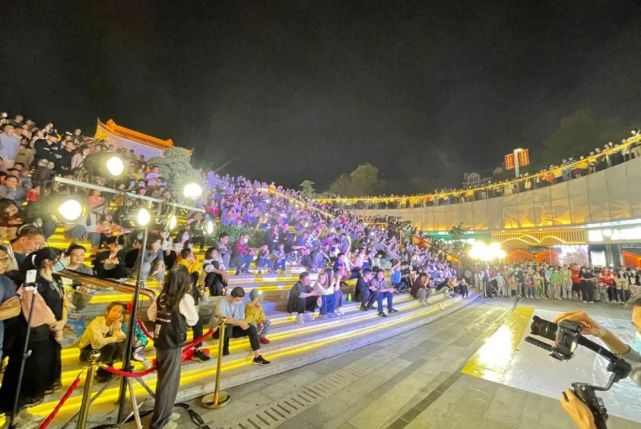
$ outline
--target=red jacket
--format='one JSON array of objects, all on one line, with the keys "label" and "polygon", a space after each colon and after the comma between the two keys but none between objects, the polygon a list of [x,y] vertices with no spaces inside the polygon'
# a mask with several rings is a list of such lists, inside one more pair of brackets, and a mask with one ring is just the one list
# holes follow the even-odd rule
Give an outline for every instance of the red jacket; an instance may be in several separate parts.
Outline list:
[{"label": "red jacket", "polygon": [[576,267],[572,267],[571,270],[572,274],[571,275],[572,283],[575,284],[579,284],[581,280],[580,279],[580,268]]},{"label": "red jacket", "polygon": [[236,255],[244,255],[242,256],[248,255],[251,253],[251,249],[248,244],[242,242],[242,240],[239,240],[235,242],[234,247],[234,251]]}]

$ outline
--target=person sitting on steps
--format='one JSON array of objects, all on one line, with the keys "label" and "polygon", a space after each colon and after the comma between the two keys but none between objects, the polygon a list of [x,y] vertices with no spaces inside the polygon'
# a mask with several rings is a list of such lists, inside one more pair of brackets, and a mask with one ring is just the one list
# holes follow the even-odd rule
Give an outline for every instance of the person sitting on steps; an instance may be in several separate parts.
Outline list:
[{"label": "person sitting on steps", "polygon": [[300,274],[298,282],[296,282],[290,291],[287,306],[287,312],[291,314],[296,313],[296,324],[304,324],[305,318],[305,312],[311,313],[315,311],[320,294],[313,289],[309,273],[305,271]]},{"label": "person sitting on steps", "polygon": [[225,297],[219,302],[217,314],[225,318],[226,325],[224,334],[223,356],[230,355],[229,348],[229,341],[231,337],[237,338],[248,336],[249,338],[254,357],[253,358],[253,364],[266,365],[271,363],[263,357],[260,352],[260,342],[256,326],[245,321],[245,307],[242,302],[245,295],[245,290],[238,286],[233,288],[230,295]]},{"label": "person sitting on steps", "polygon": [[362,270],[361,275],[357,280],[357,283],[355,287],[355,297],[360,303],[360,310],[366,311],[373,308],[373,304],[377,298],[377,292],[370,290],[370,282],[373,276],[371,271],[368,267]]},{"label": "person sitting on steps", "polygon": [[[124,350],[126,336],[121,328],[121,324],[123,316],[123,304],[116,302],[112,302],[107,307],[103,316],[99,316],[90,322],[80,339],[78,346],[80,350],[80,362],[87,362],[90,354],[93,350],[100,351],[100,356],[99,361],[108,365],[111,365],[122,358]],[[101,368],[98,371],[96,378],[98,382],[104,382],[112,378],[112,374]]]},{"label": "person sitting on steps", "polygon": [[[386,273],[382,270],[377,270],[375,278],[370,281],[370,290],[374,291],[375,290],[377,298],[378,315],[382,317],[387,317],[387,315],[399,311],[393,308],[393,294],[395,290],[393,286],[388,285],[384,277]],[[387,306],[388,314],[383,311],[383,300],[387,300]]]}]

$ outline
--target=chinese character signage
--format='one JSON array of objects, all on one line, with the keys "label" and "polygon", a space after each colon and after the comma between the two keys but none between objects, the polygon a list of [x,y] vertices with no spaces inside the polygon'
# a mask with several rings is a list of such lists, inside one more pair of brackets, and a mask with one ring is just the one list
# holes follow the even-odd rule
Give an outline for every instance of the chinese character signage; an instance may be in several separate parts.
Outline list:
[{"label": "chinese character signage", "polygon": [[515,167],[515,161],[518,161],[518,167],[522,167],[526,166],[530,164],[529,152],[528,148],[524,150],[520,150],[516,152],[518,156],[518,160],[515,160],[514,153],[511,153],[504,156],[505,170],[513,170]]},{"label": "chinese character signage", "polygon": [[514,159],[514,155],[512,152],[511,154],[507,154],[504,158],[505,170],[512,170],[515,168]]},{"label": "chinese character signage", "polygon": [[530,164],[529,151],[530,150],[526,149],[525,150],[518,152],[518,158],[519,166],[521,167],[526,166]]}]

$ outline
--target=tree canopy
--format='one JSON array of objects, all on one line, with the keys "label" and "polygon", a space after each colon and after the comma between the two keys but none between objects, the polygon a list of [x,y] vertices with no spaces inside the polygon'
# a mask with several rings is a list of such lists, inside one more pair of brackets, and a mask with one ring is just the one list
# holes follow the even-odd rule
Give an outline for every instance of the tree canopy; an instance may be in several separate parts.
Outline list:
[{"label": "tree canopy", "polygon": [[365,163],[357,166],[352,172],[342,174],[329,186],[329,193],[347,197],[371,195],[381,191],[381,183],[378,177],[378,169],[370,163]]},{"label": "tree canopy", "polygon": [[314,187],[315,182],[311,180],[307,179],[304,179],[299,185],[302,194],[307,197],[310,198],[314,197],[316,193]]},{"label": "tree canopy", "polygon": [[178,197],[182,196],[183,189],[185,184],[195,182],[202,186],[201,176],[198,170],[193,168],[191,162],[191,153],[185,149],[177,147],[173,147],[164,151],[162,156],[154,157],[148,160],[149,165],[159,166],[161,176],[167,179],[168,185],[173,194]]},{"label": "tree canopy", "polygon": [[602,147],[610,141],[618,141],[621,137],[626,135],[629,130],[618,118],[596,118],[589,109],[580,109],[567,116],[562,118],[558,127],[543,144],[543,152],[539,164],[547,165],[552,164],[559,164],[562,160],[571,157],[577,158],[588,153],[596,147]]}]

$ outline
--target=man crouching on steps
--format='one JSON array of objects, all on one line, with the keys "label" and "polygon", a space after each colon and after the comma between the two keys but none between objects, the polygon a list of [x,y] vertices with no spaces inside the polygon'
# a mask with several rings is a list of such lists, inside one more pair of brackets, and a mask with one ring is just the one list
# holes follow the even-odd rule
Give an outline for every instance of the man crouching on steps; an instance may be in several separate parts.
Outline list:
[{"label": "man crouching on steps", "polygon": [[267,360],[260,354],[260,342],[257,330],[256,325],[245,322],[245,307],[242,302],[245,295],[243,287],[235,287],[229,296],[225,296],[218,304],[218,315],[225,318],[226,327],[225,328],[224,338],[223,355],[229,355],[229,341],[231,337],[237,338],[241,337],[248,336],[254,356],[253,363],[260,365],[266,365],[271,362]]}]

